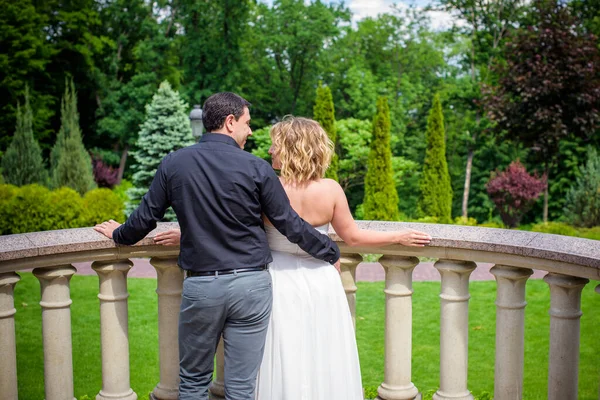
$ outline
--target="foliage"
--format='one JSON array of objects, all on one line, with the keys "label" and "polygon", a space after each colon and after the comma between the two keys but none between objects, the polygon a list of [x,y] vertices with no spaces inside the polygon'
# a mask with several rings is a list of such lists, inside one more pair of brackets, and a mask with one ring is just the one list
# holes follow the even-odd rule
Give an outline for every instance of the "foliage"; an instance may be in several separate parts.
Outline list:
[{"label": "foliage", "polygon": [[[187,113],[187,106],[176,91],[174,91],[168,82],[164,81],[160,86],[151,103],[146,106],[146,119],[141,127],[137,143],[137,149],[133,152],[133,156],[137,162],[133,176],[133,188],[128,191],[131,200],[127,203],[126,212],[128,216],[139,204],[142,197],[148,190],[156,172],[159,164],[166,155],[181,148],[194,144],[194,139]],[[165,216],[165,220],[175,220],[175,213],[170,209]]]},{"label": "foliage", "polygon": [[336,127],[340,154],[338,168],[338,174],[339,182],[345,192],[349,202],[350,209],[355,210],[358,205],[363,202],[365,178],[370,149],[370,144],[372,133],[372,121],[355,119],[351,119],[337,120]]},{"label": "foliage", "polygon": [[536,172],[533,176],[528,174],[525,168],[518,160],[509,165],[505,171],[501,172],[497,171],[493,173],[487,187],[488,194],[498,209],[503,222],[509,228],[513,228],[518,226],[523,216],[532,206],[535,201],[546,187],[545,177],[539,178]]},{"label": "foliage", "polygon": [[120,199],[118,195],[109,189],[105,188],[100,188],[89,191],[83,196],[83,205],[85,210],[82,216],[81,226],[93,226],[104,221],[112,219],[122,223],[125,221],[124,208],[124,202]]},{"label": "foliage", "polygon": [[337,139],[335,115],[335,111],[330,88],[319,83],[316,92],[316,98],[313,110],[314,119],[320,124],[327,133],[330,139],[334,144],[334,152],[329,167],[326,172],[325,177],[339,181],[338,174],[338,168]]},{"label": "foliage", "polygon": [[536,224],[532,226],[531,231],[545,233],[562,235],[569,236],[578,236],[577,230],[571,226],[564,223],[558,222],[550,222],[544,223]]},{"label": "foliage", "polygon": [[[587,138],[594,133],[600,122],[600,54],[594,37],[582,31],[580,23],[571,14],[567,5],[559,1],[545,1],[539,0],[534,2],[532,15],[539,19],[532,24],[514,33],[504,49],[505,63],[499,63],[494,67],[500,77],[498,84],[488,89],[485,103],[489,117],[497,123],[496,130],[508,138],[519,142],[532,149],[537,162],[542,162],[548,179],[551,165],[555,164],[561,140],[574,137]],[[544,208],[544,220],[548,209]]]},{"label": "foliage", "polygon": [[381,97],[377,103],[377,113],[373,120],[373,133],[370,145],[370,151],[367,166],[367,172],[365,178],[365,195],[363,204],[364,214],[364,218],[370,220],[381,220],[394,221],[399,219],[398,202],[398,194],[394,184],[391,160],[390,137],[390,124],[389,108],[387,98]]},{"label": "foliage", "polygon": [[262,158],[271,163],[271,157],[268,153],[272,143],[270,137],[270,133],[271,125],[257,130],[254,130],[252,134],[249,139],[249,143],[251,146],[246,147],[252,147],[251,153],[258,157]]},{"label": "foliage", "polygon": [[43,162],[41,149],[33,134],[32,123],[33,118],[29,98],[29,92],[26,88],[24,110],[17,104],[17,121],[15,134],[7,150],[2,159],[2,172],[5,182],[17,186],[21,186],[33,183],[37,183],[43,185],[47,184],[48,175]]},{"label": "foliage", "polygon": [[125,204],[129,201],[129,197],[127,194],[128,190],[132,188],[133,186],[132,182],[128,180],[124,179],[120,182],[120,183],[113,188],[113,191],[121,201],[124,205]]},{"label": "foliage", "polygon": [[114,187],[117,183],[118,179],[118,171],[109,165],[105,164],[102,159],[95,155],[92,160],[94,179],[96,183],[99,187],[105,187],[110,188]]},{"label": "foliage", "polygon": [[92,189],[95,185],[90,155],[87,152],[83,144],[79,122],[79,115],[77,109],[77,97],[73,80],[71,79],[67,84],[63,98],[61,108],[61,119],[62,123],[61,128],[58,134],[56,143],[52,150],[51,158],[52,166],[52,185],[56,188],[63,186],[72,188],[82,195],[86,192]]},{"label": "foliage", "polygon": [[19,187],[8,185],[0,185],[0,234],[10,234],[72,228],[91,226],[108,219],[113,219],[120,222],[124,222],[124,204],[116,194],[105,188],[91,190],[82,198],[77,192],[70,188],[64,187],[51,191],[47,188],[36,184]]},{"label": "foliage", "polygon": [[433,101],[432,107],[428,118],[426,139],[427,145],[425,160],[423,168],[423,174],[420,183],[420,188],[419,211],[422,216],[438,217],[441,223],[447,223],[451,221],[452,191],[446,158],[445,130],[441,104],[439,95],[435,95]]},{"label": "foliage", "polygon": [[600,226],[600,156],[596,150],[591,148],[588,154],[587,163],[581,167],[579,176],[567,195],[565,210],[565,217],[571,224],[581,227],[587,227]]}]

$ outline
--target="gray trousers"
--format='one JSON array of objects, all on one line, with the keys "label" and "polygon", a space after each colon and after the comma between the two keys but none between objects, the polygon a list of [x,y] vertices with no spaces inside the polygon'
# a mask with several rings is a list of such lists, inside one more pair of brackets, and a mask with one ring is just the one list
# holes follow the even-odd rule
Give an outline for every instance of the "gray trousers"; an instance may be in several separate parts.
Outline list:
[{"label": "gray trousers", "polygon": [[225,396],[226,400],[253,400],[258,371],[261,363],[272,304],[272,290],[271,277],[268,270],[207,277],[189,277],[184,280],[179,322],[180,381],[179,390],[179,400],[208,400],[208,387],[213,377],[214,359],[218,342],[222,333],[224,341],[225,370],[224,375]]}]

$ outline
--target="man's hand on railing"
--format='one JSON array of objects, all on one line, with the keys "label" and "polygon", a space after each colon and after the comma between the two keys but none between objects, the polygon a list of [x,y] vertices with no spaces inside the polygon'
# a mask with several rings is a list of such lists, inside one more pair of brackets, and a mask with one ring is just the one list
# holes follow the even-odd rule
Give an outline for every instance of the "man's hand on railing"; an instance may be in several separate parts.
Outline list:
[{"label": "man's hand on railing", "polygon": [[111,219],[111,220],[98,224],[94,227],[94,230],[103,234],[107,237],[111,239],[113,238],[113,234],[114,230],[118,228],[121,224]]},{"label": "man's hand on railing", "polygon": [[167,231],[158,233],[154,238],[154,241],[156,244],[168,246],[176,246],[180,244],[181,232],[179,229],[172,229]]}]

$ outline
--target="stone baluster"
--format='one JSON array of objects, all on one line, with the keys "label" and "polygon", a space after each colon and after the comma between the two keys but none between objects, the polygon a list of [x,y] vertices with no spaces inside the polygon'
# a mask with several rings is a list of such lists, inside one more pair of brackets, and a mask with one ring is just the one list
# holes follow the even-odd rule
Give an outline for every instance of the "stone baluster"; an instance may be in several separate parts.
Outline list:
[{"label": "stone baluster", "polygon": [[340,259],[341,263],[341,279],[346,295],[354,326],[356,329],[356,293],[357,289],[356,284],[356,269],[358,265],[364,259],[358,254],[342,254]]},{"label": "stone baluster", "polygon": [[45,400],[74,400],[72,348],[71,319],[70,306],[73,302],[70,298],[70,280],[77,270],[70,264],[49,268],[37,268],[33,270],[33,274],[39,280],[41,288],[42,327],[44,354],[44,366]]},{"label": "stone baluster", "polygon": [[395,256],[383,255],[379,261],[384,268],[386,273],[385,286],[386,301],[385,338],[385,358],[384,381],[378,388],[378,398],[388,400],[415,399],[418,394],[418,390],[411,381],[412,329],[412,273],[415,267],[419,262],[418,258],[414,257]]},{"label": "stone baluster", "polygon": [[0,359],[0,392],[5,400],[18,400],[16,348],[14,316],[16,312],[14,305],[14,288],[16,284],[20,279],[19,275],[13,272],[9,272],[0,274],[0,346],[3,350]]},{"label": "stone baluster", "polygon": [[158,317],[159,331],[159,346],[160,380],[151,394],[152,400],[177,400],[179,383],[179,358],[178,325],[184,274],[178,265],[176,256],[164,258],[154,257],[149,260],[157,272]]},{"label": "stone baluster", "polygon": [[221,338],[218,344],[216,354],[216,375],[209,388],[209,400],[225,400],[224,375],[224,348],[223,339]]},{"label": "stone baluster", "polygon": [[440,389],[433,395],[433,400],[473,400],[473,397],[467,387],[468,363],[468,324],[469,278],[471,273],[476,267],[475,263],[468,261],[446,260],[439,259],[434,265],[441,275],[441,295],[440,358]]},{"label": "stone baluster", "polygon": [[490,271],[495,277],[497,282],[496,315],[496,350],[494,400],[517,400],[523,398],[524,343],[524,322],[526,302],[525,297],[526,282],[533,272],[532,270],[502,265],[495,265]]},{"label": "stone baluster", "polygon": [[100,319],[102,357],[102,388],[95,400],[136,400],[137,396],[130,387],[129,350],[128,327],[128,306],[127,275],[133,264],[129,259],[121,261],[97,262],[92,263],[92,269],[98,274],[99,280]]},{"label": "stone baluster", "polygon": [[581,293],[583,288],[590,280],[560,274],[550,273],[543,278],[550,288],[550,340],[548,386],[548,400],[571,399],[578,399],[578,377],[579,355],[581,306]]}]

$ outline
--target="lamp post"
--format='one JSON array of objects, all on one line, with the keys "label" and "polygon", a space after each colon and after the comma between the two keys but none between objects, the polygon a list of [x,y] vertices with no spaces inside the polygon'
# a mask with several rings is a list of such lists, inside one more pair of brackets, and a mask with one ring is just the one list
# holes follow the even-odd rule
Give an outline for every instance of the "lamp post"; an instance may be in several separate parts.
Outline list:
[{"label": "lamp post", "polygon": [[192,129],[193,136],[195,137],[197,142],[199,140],[203,133],[202,110],[200,105],[194,105],[194,107],[190,113],[189,117]]}]

